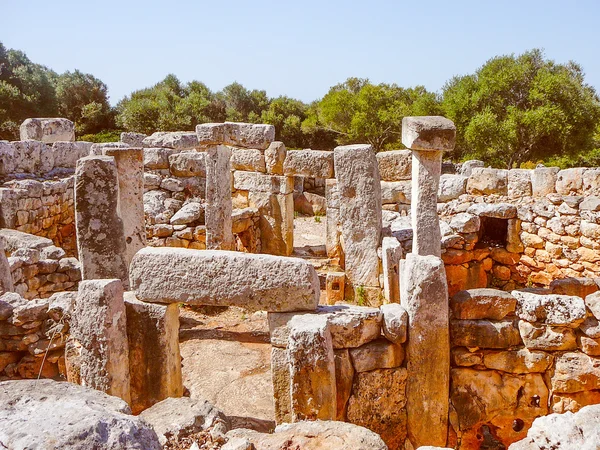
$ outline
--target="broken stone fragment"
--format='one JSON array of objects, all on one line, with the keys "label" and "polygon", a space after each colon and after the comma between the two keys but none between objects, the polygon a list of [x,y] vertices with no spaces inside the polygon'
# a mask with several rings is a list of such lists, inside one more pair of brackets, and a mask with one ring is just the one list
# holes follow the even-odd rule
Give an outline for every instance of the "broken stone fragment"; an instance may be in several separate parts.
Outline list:
[{"label": "broken stone fragment", "polygon": [[382,331],[386,339],[396,344],[401,344],[405,342],[407,337],[408,321],[408,314],[404,307],[396,303],[390,303],[380,307],[383,316]]}]

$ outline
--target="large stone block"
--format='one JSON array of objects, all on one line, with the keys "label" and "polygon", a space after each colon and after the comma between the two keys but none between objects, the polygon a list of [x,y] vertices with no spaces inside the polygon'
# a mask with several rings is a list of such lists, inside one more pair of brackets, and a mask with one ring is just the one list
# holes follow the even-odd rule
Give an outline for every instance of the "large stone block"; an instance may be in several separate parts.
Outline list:
[{"label": "large stone block", "polygon": [[458,198],[462,195],[466,193],[468,178],[462,175],[442,174],[439,181],[438,198],[438,202],[447,202]]},{"label": "large stone block", "polygon": [[283,167],[287,152],[285,145],[282,142],[276,141],[271,143],[264,153],[266,168],[267,173],[279,175],[283,175]]},{"label": "large stone block", "polygon": [[514,321],[510,320],[495,321],[485,320],[452,320],[450,323],[450,330],[452,337],[452,344],[455,346],[474,347],[496,349],[500,349],[512,347],[521,344],[521,337],[518,329]]},{"label": "large stone block", "polygon": [[460,291],[452,297],[450,304],[453,313],[453,317],[457,319],[489,319],[498,320],[502,319],[509,314],[514,313],[516,306],[516,300],[510,293],[495,289],[482,288]]},{"label": "large stone block", "polygon": [[170,170],[173,175],[179,177],[206,177],[206,162],[207,152],[188,151],[169,155],[168,160]]},{"label": "large stone block", "polygon": [[531,322],[543,323],[547,325],[564,326],[576,328],[585,320],[587,313],[584,301],[581,297],[573,296],[550,294],[543,295],[522,291],[512,291],[512,295],[516,298],[517,302],[516,313],[519,318]]},{"label": "large stone block", "polygon": [[583,185],[583,178],[584,174],[587,170],[587,168],[571,168],[562,170],[557,173],[557,176],[555,188],[557,193],[561,195],[570,195],[580,193]]},{"label": "large stone block", "polygon": [[408,431],[410,440],[415,447],[423,445],[445,445],[447,433],[449,375],[450,359],[449,350],[450,346],[448,326],[449,317],[448,308],[448,293],[443,260],[434,256],[422,256],[411,253],[406,258],[401,266],[401,303],[408,313],[409,320],[408,337],[406,348],[406,356],[408,376],[407,387]]},{"label": "large stone block", "polygon": [[361,285],[375,287],[379,287],[379,260],[376,249],[380,246],[382,222],[381,213],[382,209],[380,181],[376,157],[370,145],[351,145],[338,147],[334,151],[334,158],[335,170],[340,201],[340,213],[339,217],[345,257],[345,268],[347,279],[352,286],[357,286]]},{"label": "large stone block", "polygon": [[232,223],[231,170],[231,149],[223,145],[208,146],[206,153],[206,202],[205,213],[206,235],[206,247],[210,249],[233,250],[235,245],[233,236]]},{"label": "large stone block", "polygon": [[60,141],[53,143],[52,148],[55,168],[75,168],[78,159],[85,157],[90,155],[92,143],[80,141],[74,142],[66,142]]},{"label": "large stone block", "polygon": [[449,151],[454,149],[456,134],[456,128],[453,122],[446,118],[439,116],[416,116],[412,117],[404,117],[402,123],[402,143],[408,148],[412,150],[429,151]]},{"label": "large stone block", "polygon": [[492,194],[501,195],[507,195],[508,171],[503,169],[483,168],[474,168],[470,177],[467,183],[467,193],[474,195],[488,195]]},{"label": "large stone block", "polygon": [[81,264],[82,275],[83,279],[96,279],[117,278],[123,281],[124,286],[128,286],[126,251],[126,243],[124,233],[123,222],[118,214],[119,191],[118,182],[118,174],[114,158],[106,156],[91,156],[78,160],[75,176],[75,209],[78,253]]},{"label": "large stone block", "polygon": [[404,180],[406,181],[381,181],[381,192],[382,204],[411,204],[411,181]]},{"label": "large stone block", "polygon": [[180,350],[179,349],[179,313],[177,304],[164,305],[147,303],[137,300],[132,292],[128,292],[124,295],[127,323],[127,331],[129,350],[129,362],[131,402],[132,413],[136,414],[169,397],[181,397],[183,393]]},{"label": "large stone block", "polygon": [[68,119],[62,118],[31,118],[25,120],[20,127],[20,138],[22,141],[27,140],[34,140],[41,141],[45,143],[53,143],[59,141],[75,141],[74,123]]},{"label": "large stone block", "polygon": [[6,175],[15,172],[16,162],[15,160],[16,156],[16,152],[14,147],[12,143],[5,141],[0,141],[0,175]]},{"label": "large stone block", "polygon": [[291,177],[264,174],[255,172],[250,172],[238,170],[234,172],[233,181],[234,187],[235,189],[253,192],[259,192],[281,194],[289,194],[293,192],[293,178]]},{"label": "large stone block", "polygon": [[523,169],[510,169],[508,172],[508,196],[512,198],[518,198],[532,195],[531,170]]},{"label": "large stone block", "polygon": [[554,370],[551,374],[551,386],[554,392],[565,393],[572,393],[600,389],[600,359],[591,357],[579,352],[568,352],[556,356]]},{"label": "large stone block", "polygon": [[152,170],[159,169],[169,169],[169,156],[173,154],[176,150],[165,148],[144,148],[144,168]]},{"label": "large stone block", "polygon": [[224,122],[225,130],[224,143],[227,145],[264,150],[275,140],[275,126],[266,124],[257,124],[230,122]]},{"label": "large stone block", "polygon": [[259,227],[261,235],[261,251],[265,253],[276,255],[291,255],[293,252],[293,237],[294,205],[293,194],[277,194],[265,192],[250,192],[248,196],[249,206],[257,208],[259,212]]},{"label": "large stone block", "polygon": [[574,329],[566,327],[557,327],[540,324],[535,324],[522,320],[519,323],[519,331],[525,345],[529,349],[551,351],[564,351],[577,349],[576,335]]},{"label": "large stone block", "polygon": [[540,167],[533,170],[531,174],[532,194],[535,197],[544,197],[549,194],[556,192],[555,187],[557,179],[557,175],[560,170],[558,167]]},{"label": "large stone block", "polygon": [[5,239],[0,235],[0,295],[1,295],[7,292],[14,292],[14,286],[12,277],[11,270],[8,260],[5,253]]},{"label": "large stone block", "polygon": [[266,167],[265,156],[262,150],[252,149],[235,148],[232,150],[231,161],[232,169],[244,171],[262,172],[262,173],[266,172]]},{"label": "large stone block", "polygon": [[322,151],[306,149],[307,150],[293,150],[287,151],[283,169],[285,175],[297,175],[314,178],[334,178],[334,154],[330,151]]},{"label": "large stone block", "polygon": [[54,155],[51,147],[40,141],[28,140],[26,141],[16,141],[12,142],[14,149],[14,171],[17,173],[37,173],[42,174],[50,171],[54,166]]},{"label": "large stone block", "polygon": [[382,181],[391,181],[410,180],[412,171],[412,154],[410,150],[395,150],[391,151],[384,151],[378,152],[376,156],[378,164],[380,175]]},{"label": "large stone block", "polygon": [[136,254],[130,268],[131,283],[138,300],[161,303],[170,303],[181,302],[200,305],[238,306],[251,309],[275,311],[315,310],[319,300],[319,283],[317,274],[312,265],[302,259],[224,251],[207,251],[176,248],[151,248],[147,247]]},{"label": "large stone block", "polygon": [[149,136],[143,139],[142,143],[144,147],[163,148],[169,148],[179,150],[189,150],[199,147],[198,138],[195,132],[175,131],[177,132],[156,132]]},{"label": "large stone block", "polygon": [[143,147],[143,141],[147,136],[146,134],[134,132],[122,132],[120,135],[120,142],[124,143],[133,147]]},{"label": "large stone block", "polygon": [[129,348],[128,344],[126,311],[123,296],[123,286],[120,280],[110,279],[103,280],[85,280],[80,282],[74,311],[71,318],[70,327],[70,337],[80,345],[79,366],[80,384],[99,390],[121,398],[130,404]]}]

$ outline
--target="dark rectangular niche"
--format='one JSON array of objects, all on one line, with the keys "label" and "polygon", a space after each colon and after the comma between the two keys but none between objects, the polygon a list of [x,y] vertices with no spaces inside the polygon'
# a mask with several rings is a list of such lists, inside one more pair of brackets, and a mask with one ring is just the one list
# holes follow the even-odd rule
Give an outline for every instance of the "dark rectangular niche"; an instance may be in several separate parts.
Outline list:
[{"label": "dark rectangular niche", "polygon": [[477,247],[481,248],[490,247],[506,247],[507,243],[508,219],[480,216],[480,224],[479,237]]}]

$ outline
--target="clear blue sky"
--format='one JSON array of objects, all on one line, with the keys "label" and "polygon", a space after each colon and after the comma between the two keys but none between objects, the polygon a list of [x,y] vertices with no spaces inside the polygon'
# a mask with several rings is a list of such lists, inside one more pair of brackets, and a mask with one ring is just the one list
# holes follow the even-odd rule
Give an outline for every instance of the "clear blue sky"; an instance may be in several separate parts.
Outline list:
[{"label": "clear blue sky", "polygon": [[248,88],[265,89],[269,96],[286,95],[308,101],[320,98],[333,85],[351,76],[368,78],[374,82],[393,82],[405,87],[419,84],[437,92],[452,75],[471,73],[493,56],[521,52],[536,47],[545,48],[546,56],[559,62],[577,61],[586,72],[586,81],[600,91],[600,0],[546,1],[513,0],[445,1],[354,1],[302,0],[256,1],[99,0],[0,0],[0,40],[6,47],[23,50],[34,61],[60,72],[77,69],[91,73],[106,83],[113,104],[133,90],[153,85],[171,72],[184,81],[201,80],[215,91],[236,80]]}]

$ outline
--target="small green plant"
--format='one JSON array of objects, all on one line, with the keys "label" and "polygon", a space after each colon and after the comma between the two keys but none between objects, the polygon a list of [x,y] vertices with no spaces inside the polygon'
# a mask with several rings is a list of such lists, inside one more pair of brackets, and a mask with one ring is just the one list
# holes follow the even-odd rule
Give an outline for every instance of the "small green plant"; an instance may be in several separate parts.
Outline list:
[{"label": "small green plant", "polygon": [[294,211],[294,218],[298,218],[300,215],[298,211]]},{"label": "small green plant", "polygon": [[364,287],[365,286],[359,286],[355,289],[357,305],[361,306],[365,306],[366,302],[366,291]]},{"label": "small green plant", "polygon": [[321,217],[319,216],[315,216],[314,219],[316,223],[321,223]]}]

